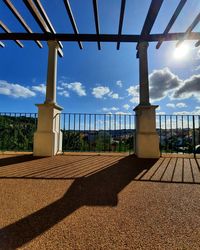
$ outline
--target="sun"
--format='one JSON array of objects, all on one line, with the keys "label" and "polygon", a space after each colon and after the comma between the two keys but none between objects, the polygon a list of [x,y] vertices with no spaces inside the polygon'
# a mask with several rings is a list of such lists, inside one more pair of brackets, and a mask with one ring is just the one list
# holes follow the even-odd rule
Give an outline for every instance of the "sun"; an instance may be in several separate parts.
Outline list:
[{"label": "sun", "polygon": [[182,44],[180,45],[176,48],[175,49],[173,53],[173,57],[178,60],[182,59],[186,57],[189,51],[189,46],[185,44]]}]

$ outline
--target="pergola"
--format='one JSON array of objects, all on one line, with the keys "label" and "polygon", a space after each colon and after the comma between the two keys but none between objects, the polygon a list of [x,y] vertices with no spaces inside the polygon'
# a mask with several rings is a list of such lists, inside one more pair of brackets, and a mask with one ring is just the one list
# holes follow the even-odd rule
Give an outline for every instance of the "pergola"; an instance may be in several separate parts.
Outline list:
[{"label": "pergola", "polygon": [[11,0],[2,0],[27,32],[21,33],[12,32],[3,21],[0,21],[0,27],[4,32],[0,34],[0,47],[5,47],[4,41],[8,40],[12,40],[23,49],[23,43],[19,40],[26,40],[35,41],[38,47],[42,48],[42,41],[47,41],[49,50],[46,96],[44,104],[38,104],[38,123],[37,130],[34,136],[34,155],[43,156],[51,156],[62,152],[62,133],[60,130],[59,115],[63,108],[57,105],[56,98],[57,58],[57,53],[61,58],[63,55],[63,47],[62,42],[74,42],[78,43],[80,49],[83,49],[83,42],[96,42],[98,50],[101,50],[101,42],[115,42],[118,51],[121,43],[137,43],[136,50],[136,54],[139,59],[139,66],[140,98],[139,105],[134,109],[136,113],[136,156],[143,158],[154,158],[159,157],[159,139],[156,132],[155,117],[155,109],[158,107],[150,104],[149,99],[148,61],[147,51],[149,42],[157,42],[156,49],[159,49],[164,41],[177,41],[177,47],[185,40],[196,40],[195,47],[200,46],[200,32],[192,32],[200,21],[200,12],[194,19],[190,26],[183,33],[171,33],[169,32],[183,8],[188,0],[181,0],[172,15],[163,33],[159,34],[151,34],[151,31],[164,0],[152,0],[140,34],[122,34],[123,23],[125,12],[126,0],[121,0],[121,5],[118,30],[118,34],[101,34],[100,30],[98,8],[98,0],[91,0],[93,4],[93,10],[96,34],[80,34],[71,8],[69,0],[62,0],[67,14],[70,20],[74,32],[73,34],[65,33],[56,33],[56,32],[40,0],[23,0],[23,2],[41,29],[42,33],[34,33]]}]

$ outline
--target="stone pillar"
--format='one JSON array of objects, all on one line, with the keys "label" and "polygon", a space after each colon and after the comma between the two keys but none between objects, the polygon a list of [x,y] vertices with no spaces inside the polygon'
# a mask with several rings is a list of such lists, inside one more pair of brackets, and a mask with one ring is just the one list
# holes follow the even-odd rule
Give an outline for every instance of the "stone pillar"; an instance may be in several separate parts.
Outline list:
[{"label": "stone pillar", "polygon": [[156,119],[155,110],[158,106],[150,104],[149,99],[149,91],[148,68],[148,63],[147,54],[148,42],[140,42],[138,47],[139,57],[139,68],[140,90],[140,102],[138,106],[134,110],[136,114],[136,133],[135,154],[140,158],[156,158],[160,157],[159,144],[159,137],[156,131]]},{"label": "stone pillar", "polygon": [[56,104],[56,89],[57,67],[57,55],[58,43],[55,41],[48,41],[49,52],[48,57],[47,85],[46,92],[46,98],[44,104],[37,104],[38,110],[38,117],[37,130],[34,135],[34,145],[33,154],[36,156],[52,156],[57,154],[62,153],[62,133],[60,129],[60,115],[62,108]]}]

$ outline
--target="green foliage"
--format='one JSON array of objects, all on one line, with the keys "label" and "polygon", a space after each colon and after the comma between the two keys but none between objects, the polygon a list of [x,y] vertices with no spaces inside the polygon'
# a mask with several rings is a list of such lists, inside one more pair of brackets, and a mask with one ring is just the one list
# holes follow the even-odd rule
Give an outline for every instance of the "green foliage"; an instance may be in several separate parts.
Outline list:
[{"label": "green foliage", "polygon": [[27,117],[23,116],[19,117],[7,116],[0,116],[0,150],[3,151],[32,151],[33,149],[33,135],[36,129],[36,125],[37,121],[36,118]]}]

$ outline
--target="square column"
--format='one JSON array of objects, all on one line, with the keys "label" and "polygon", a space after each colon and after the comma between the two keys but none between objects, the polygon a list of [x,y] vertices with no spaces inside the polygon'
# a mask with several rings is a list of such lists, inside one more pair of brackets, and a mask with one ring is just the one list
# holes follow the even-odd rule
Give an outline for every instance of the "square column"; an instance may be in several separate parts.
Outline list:
[{"label": "square column", "polygon": [[156,118],[155,109],[159,106],[151,105],[149,101],[149,90],[148,67],[148,59],[147,54],[148,42],[140,42],[138,46],[139,58],[139,67],[140,89],[140,102],[138,106],[134,110],[136,114],[136,135],[135,150],[135,154],[140,158],[160,158],[159,141],[159,137],[156,131]]},{"label": "square column", "polygon": [[62,133],[60,127],[60,115],[62,108],[56,104],[56,90],[57,68],[57,55],[58,45],[57,41],[48,41],[48,46],[49,50],[48,57],[48,68],[47,77],[46,98],[44,104],[37,104],[38,110],[38,121],[37,130],[34,135],[34,147],[33,154],[36,156],[52,156],[57,154],[62,153]]},{"label": "square column", "polygon": [[62,153],[62,133],[60,129],[60,114],[62,110],[62,108],[57,105],[53,104],[38,104],[38,123],[37,130],[34,135],[34,147],[33,152],[34,156],[51,156]]}]

